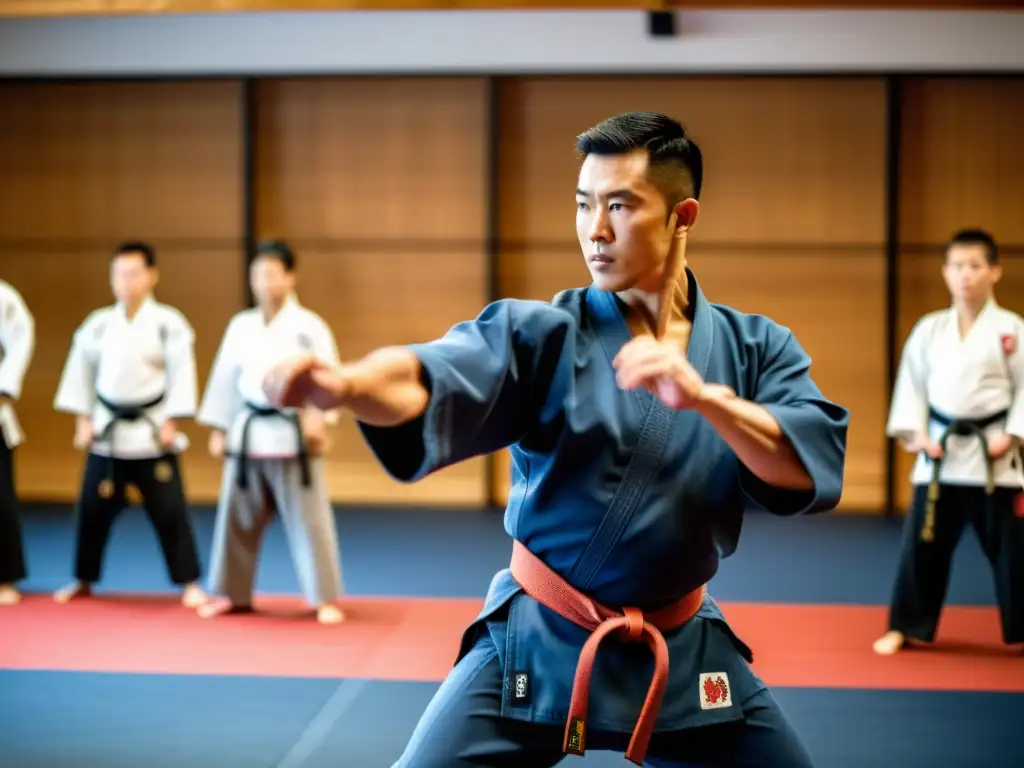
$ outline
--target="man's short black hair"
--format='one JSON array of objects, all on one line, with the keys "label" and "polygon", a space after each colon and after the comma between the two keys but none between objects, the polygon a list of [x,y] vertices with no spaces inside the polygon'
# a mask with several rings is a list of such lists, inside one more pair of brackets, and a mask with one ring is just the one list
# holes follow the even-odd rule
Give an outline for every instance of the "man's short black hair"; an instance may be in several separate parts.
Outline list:
[{"label": "man's short black hair", "polygon": [[958,231],[951,239],[948,245],[978,245],[983,246],[986,250],[986,257],[989,264],[994,265],[998,263],[999,256],[997,243],[992,235],[986,230],[979,228],[970,228]]},{"label": "man's short black hair", "polygon": [[123,242],[117,245],[112,258],[116,258],[123,255],[136,254],[142,256],[145,264],[148,268],[156,267],[156,252],[154,246],[147,242],[139,240],[132,240]]},{"label": "man's short black hair", "polygon": [[618,155],[644,148],[649,154],[649,175],[651,180],[665,195],[670,208],[688,198],[699,199],[702,185],[703,169],[702,153],[698,145],[687,134],[685,126],[664,114],[649,112],[629,112],[614,116],[596,125],[577,137],[576,149],[585,155]]},{"label": "man's short black hair", "polygon": [[290,247],[284,240],[276,239],[265,239],[259,241],[256,245],[253,259],[264,257],[277,259],[284,267],[286,272],[290,273],[294,271],[296,266],[296,258],[294,253]]}]

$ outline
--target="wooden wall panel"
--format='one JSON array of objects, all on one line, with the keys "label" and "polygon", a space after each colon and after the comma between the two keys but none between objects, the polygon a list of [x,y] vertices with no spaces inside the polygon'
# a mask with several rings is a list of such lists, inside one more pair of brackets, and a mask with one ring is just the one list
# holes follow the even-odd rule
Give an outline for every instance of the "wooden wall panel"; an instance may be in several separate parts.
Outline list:
[{"label": "wooden wall panel", "polygon": [[[485,234],[487,103],[484,79],[345,79],[267,81],[259,89],[258,228],[261,235],[285,237],[295,245],[299,257],[300,300],[323,316],[335,332],[343,359],[352,359],[378,346],[425,340],[444,333],[453,323],[476,316],[486,300]],[[485,460],[468,461],[411,486],[393,482],[379,466],[348,417],[336,431],[328,462],[331,494],[342,501],[459,504],[483,504],[486,493]]]},{"label": "wooden wall panel", "polygon": [[[2,84],[0,95],[0,176],[3,180],[3,200],[0,209],[0,274],[23,293],[37,320],[37,350],[19,410],[28,438],[17,457],[19,489],[25,499],[70,500],[76,494],[82,457],[71,448],[72,418],[53,412],[52,402],[73,332],[91,309],[111,303],[107,267],[112,248],[120,239],[143,238],[156,244],[162,279],[156,297],[185,311],[197,333],[197,363],[202,387],[226,319],[243,305],[241,274],[242,197],[241,112],[240,87],[235,81],[178,83]],[[206,431],[188,422],[184,425],[194,445],[185,457],[187,492],[194,501],[210,501],[216,496],[220,466],[205,454]]]},{"label": "wooden wall panel", "polygon": [[[501,284],[505,295],[547,299],[561,288],[590,282],[575,239],[573,191],[579,163],[572,146],[575,135],[607,116],[632,109],[660,110],[682,119],[703,149],[706,173],[701,216],[692,238],[690,262],[711,300],[729,303],[745,311],[766,313],[791,326],[814,359],[814,375],[827,394],[850,408],[853,414],[844,509],[877,511],[884,503],[885,440],[882,432],[886,393],[876,385],[885,377],[885,270],[884,266],[885,96],[881,79],[721,78],[519,78],[505,82],[501,96]],[[508,489],[507,453],[496,466],[498,491],[503,499]]]},{"label": "wooden wall panel", "polygon": [[[958,229],[977,226],[989,229],[1000,243],[1005,276],[997,289],[997,300],[1008,308],[1024,315],[1024,220],[1024,145],[1021,141],[1024,119],[1024,78],[946,78],[916,77],[907,79],[904,85],[900,178],[900,234],[898,343],[900,350],[915,322],[928,312],[949,306],[949,298],[941,274],[944,243]],[[914,457],[898,450],[896,468],[896,496],[898,507],[905,510],[910,500],[909,475]]]},{"label": "wooden wall panel", "polygon": [[909,77],[903,87],[903,126],[900,177],[900,239],[903,244],[932,246],[943,243],[955,230],[965,226],[988,227],[1003,243],[1024,244],[1024,183],[1024,148],[1021,138],[1024,127],[1024,78],[943,78]]}]

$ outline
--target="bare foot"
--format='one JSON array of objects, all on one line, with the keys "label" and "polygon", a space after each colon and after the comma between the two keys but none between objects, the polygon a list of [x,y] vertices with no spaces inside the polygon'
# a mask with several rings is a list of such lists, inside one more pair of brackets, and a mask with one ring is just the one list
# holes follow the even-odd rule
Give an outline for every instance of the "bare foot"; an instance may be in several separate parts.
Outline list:
[{"label": "bare foot", "polygon": [[345,615],[341,609],[334,605],[328,604],[318,607],[317,612],[317,621],[322,624],[339,624],[345,620]]},{"label": "bare foot", "polygon": [[886,633],[873,644],[873,649],[876,654],[883,655],[893,655],[900,651],[906,643],[906,637],[899,631],[892,630]]},{"label": "bare foot", "polygon": [[187,608],[197,608],[205,603],[207,599],[205,592],[196,584],[189,584],[184,589],[181,602]]},{"label": "bare foot", "polygon": [[13,584],[0,584],[0,606],[8,606],[16,604],[21,600],[21,594]]},{"label": "bare foot", "polygon": [[201,618],[212,618],[223,615],[252,613],[253,609],[251,605],[237,605],[225,600],[211,600],[198,608],[197,613]]},{"label": "bare foot", "polygon": [[91,596],[92,592],[91,585],[86,582],[75,581],[54,593],[54,600],[59,603],[66,603],[78,597],[86,597]]}]

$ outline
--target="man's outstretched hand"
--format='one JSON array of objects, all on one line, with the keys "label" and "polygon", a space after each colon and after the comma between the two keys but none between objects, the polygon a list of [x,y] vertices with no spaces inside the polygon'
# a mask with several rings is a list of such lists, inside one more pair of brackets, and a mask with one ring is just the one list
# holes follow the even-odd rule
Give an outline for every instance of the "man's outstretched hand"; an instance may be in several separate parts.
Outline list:
[{"label": "man's outstretched hand", "polygon": [[270,403],[277,407],[301,407],[310,405],[325,411],[344,405],[349,393],[349,382],[342,369],[331,366],[312,355],[303,355],[285,360],[272,367],[264,377],[263,390]]},{"label": "man's outstretched hand", "polygon": [[331,365],[311,355],[302,355],[282,362],[270,369],[263,380],[263,390],[270,403],[277,407],[297,407],[312,406],[324,411],[344,408],[358,421],[375,426],[391,426],[402,424],[423,414],[429,402],[430,394],[421,380],[421,365],[415,353],[404,347],[387,347],[376,350],[353,362],[340,365]]}]

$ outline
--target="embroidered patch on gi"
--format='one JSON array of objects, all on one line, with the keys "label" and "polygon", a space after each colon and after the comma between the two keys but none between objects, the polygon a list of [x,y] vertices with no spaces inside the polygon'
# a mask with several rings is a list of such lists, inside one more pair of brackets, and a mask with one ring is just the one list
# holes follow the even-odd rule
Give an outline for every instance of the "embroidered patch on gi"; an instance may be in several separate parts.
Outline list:
[{"label": "embroidered patch on gi", "polygon": [[170,463],[165,461],[159,461],[154,466],[154,476],[160,483],[168,483],[173,477],[173,469]]},{"label": "embroidered patch on gi", "polygon": [[1012,355],[1016,349],[1016,337],[1012,334],[1003,334],[1000,338],[1003,350],[1005,355],[1008,356]]},{"label": "embroidered patch on gi", "polygon": [[704,673],[700,674],[699,690],[702,709],[706,710],[730,707],[732,705],[731,692],[729,686],[727,673],[722,672]]},{"label": "embroidered patch on gi", "polygon": [[103,479],[99,484],[97,490],[99,497],[104,500],[109,500],[113,498],[115,489],[114,483],[109,479]]},{"label": "embroidered patch on gi", "polygon": [[524,672],[514,673],[513,680],[513,698],[516,703],[521,704],[528,704],[530,696],[530,685],[529,674]]},{"label": "embroidered patch on gi", "polygon": [[1014,510],[1016,517],[1024,519],[1024,492],[1018,492],[1014,501]]}]

